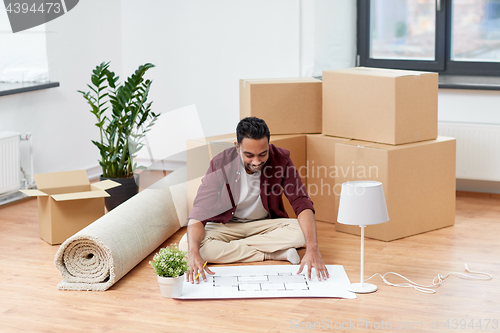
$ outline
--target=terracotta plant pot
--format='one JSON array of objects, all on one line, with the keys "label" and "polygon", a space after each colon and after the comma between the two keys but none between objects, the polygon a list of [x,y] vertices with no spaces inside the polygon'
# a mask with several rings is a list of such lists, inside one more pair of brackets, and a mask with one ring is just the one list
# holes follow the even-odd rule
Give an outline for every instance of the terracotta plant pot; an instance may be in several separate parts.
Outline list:
[{"label": "terracotta plant pot", "polygon": [[107,192],[111,196],[105,198],[105,205],[108,212],[138,193],[138,186],[136,182],[134,177],[124,178],[106,178],[101,175],[100,180],[110,179],[123,185],[110,189],[108,189]]},{"label": "terracotta plant pot", "polygon": [[169,277],[165,277],[157,276],[157,278],[160,288],[161,295],[166,298],[170,298],[177,297],[181,296],[182,292],[183,282],[185,278],[185,274],[175,278]]}]

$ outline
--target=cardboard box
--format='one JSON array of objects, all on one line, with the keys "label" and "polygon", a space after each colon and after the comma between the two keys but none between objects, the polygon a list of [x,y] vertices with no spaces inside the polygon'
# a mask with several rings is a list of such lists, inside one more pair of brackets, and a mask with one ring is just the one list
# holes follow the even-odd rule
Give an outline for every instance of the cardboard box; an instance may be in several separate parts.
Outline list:
[{"label": "cardboard box", "polygon": [[[210,160],[219,153],[228,148],[233,147],[236,141],[236,134],[228,134],[224,135],[208,137],[203,139],[187,141],[187,173],[188,181],[187,185],[188,199],[188,210],[191,212],[193,205],[201,180],[206,173],[210,164]],[[278,147],[289,150],[292,161],[297,169],[305,186],[307,186],[306,181],[306,135],[272,135],[270,142]],[[285,208],[290,218],[297,217],[287,199],[283,194],[283,200]]]},{"label": "cardboard box", "polygon": [[74,234],[104,215],[104,197],[110,196],[105,190],[121,185],[118,183],[110,180],[106,180],[96,183],[90,184],[86,173],[83,169],[76,171],[72,171],[40,174],[34,175],[35,180],[38,190],[20,190],[27,195],[38,197],[38,204],[39,226],[40,238],[52,245],[60,244]]},{"label": "cardboard box", "polygon": [[337,207],[335,204],[335,193],[340,194],[341,184],[336,184],[337,172],[335,168],[335,145],[338,143],[347,143],[351,139],[333,137],[322,135],[307,135],[307,159],[306,163],[307,171],[307,187],[309,195],[314,204],[316,219],[320,221],[335,223],[337,219]]},{"label": "cardboard box", "polygon": [[321,133],[322,129],[322,81],[312,78],[297,78],[295,79],[266,79],[240,80],[240,119],[251,116],[260,118],[265,120],[269,128],[272,135],[287,134]]},{"label": "cardboard box", "polygon": [[[365,230],[366,237],[387,241],[393,240],[453,225],[455,220],[455,203],[456,191],[455,184],[456,142],[454,138],[439,137],[435,140],[396,146],[357,141],[336,144],[335,153],[335,165],[338,171],[337,183],[341,184],[348,181],[363,180],[369,180],[380,181],[383,185],[389,216],[389,222],[367,226]],[[357,226],[352,226],[336,223],[336,230],[359,235],[361,229]],[[336,195],[336,206],[338,207],[340,195]]]},{"label": "cardboard box", "polygon": [[228,134],[186,141],[187,185],[188,214],[190,214],[192,209],[195,198],[202,180],[209,168],[211,159],[224,150],[233,146],[234,146],[233,142],[236,141],[236,134]]},{"label": "cardboard box", "polygon": [[[270,142],[278,147],[289,150],[290,152],[290,157],[294,165],[298,171],[302,181],[307,190],[307,184],[306,153],[306,135],[275,135],[271,137]],[[296,215],[293,209],[285,195],[283,193],[283,202],[287,213],[290,218],[296,218]]]},{"label": "cardboard box", "polygon": [[395,145],[428,140],[437,138],[438,73],[358,67],[347,69],[323,71],[323,134],[342,137]]}]

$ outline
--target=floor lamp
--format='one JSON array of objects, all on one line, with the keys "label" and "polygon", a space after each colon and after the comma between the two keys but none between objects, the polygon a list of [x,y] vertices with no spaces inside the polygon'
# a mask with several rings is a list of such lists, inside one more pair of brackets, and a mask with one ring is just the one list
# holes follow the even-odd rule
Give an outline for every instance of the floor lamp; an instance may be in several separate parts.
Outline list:
[{"label": "floor lamp", "polygon": [[355,181],[342,184],[339,207],[337,222],[349,225],[357,225],[361,227],[361,282],[351,284],[348,288],[349,291],[357,293],[370,293],[377,290],[377,286],[369,283],[364,283],[364,234],[365,226],[383,223],[389,220],[383,189],[382,183],[374,181]]}]

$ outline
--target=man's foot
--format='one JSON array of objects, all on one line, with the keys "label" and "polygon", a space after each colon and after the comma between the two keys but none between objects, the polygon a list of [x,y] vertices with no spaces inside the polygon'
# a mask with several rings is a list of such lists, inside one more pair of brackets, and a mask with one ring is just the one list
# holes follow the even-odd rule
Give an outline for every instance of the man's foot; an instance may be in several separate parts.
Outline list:
[{"label": "man's foot", "polygon": [[297,251],[294,247],[289,249],[281,250],[275,252],[269,253],[265,253],[265,260],[286,260],[295,265],[300,263],[300,257]]}]

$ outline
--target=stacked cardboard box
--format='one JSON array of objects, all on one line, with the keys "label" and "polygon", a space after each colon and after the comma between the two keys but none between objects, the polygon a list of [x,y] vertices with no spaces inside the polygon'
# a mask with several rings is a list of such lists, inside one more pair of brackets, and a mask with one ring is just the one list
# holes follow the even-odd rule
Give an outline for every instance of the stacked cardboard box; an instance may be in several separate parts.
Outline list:
[{"label": "stacked cardboard box", "polygon": [[336,167],[336,152],[335,148],[337,143],[346,143],[350,141],[349,139],[328,136],[319,134],[321,135],[307,135],[307,184],[308,192],[314,204],[316,219],[320,221],[335,223],[337,215],[337,207],[335,204],[335,195],[340,193],[340,189],[341,183],[337,182],[338,174]]},{"label": "stacked cardboard box", "polygon": [[358,67],[349,69],[323,71],[323,134],[340,137],[390,144],[402,144],[420,141],[436,139],[437,135],[437,115],[438,77],[436,73]]},{"label": "stacked cardboard box", "polygon": [[322,129],[322,81],[312,78],[298,78],[296,79],[264,79],[240,80],[240,119],[251,116],[265,119],[272,135],[285,134],[300,134],[321,133]]},{"label": "stacked cardboard box", "polygon": [[[329,167],[334,166],[332,173],[335,177],[335,209],[322,202],[333,203],[332,196],[321,199],[316,207],[318,220],[336,222],[341,183],[349,181],[362,180],[376,180],[383,184],[390,220],[386,223],[366,227],[365,233],[367,237],[388,241],[440,228],[454,224],[455,202],[455,139],[437,137],[437,112],[438,74],[434,73],[368,68],[354,68],[323,72],[323,137],[308,136],[308,163],[326,158],[321,154],[330,153]],[[360,235],[360,228],[336,223],[336,230]],[[308,184],[319,181],[308,177]],[[345,138],[343,143],[339,137]]]},{"label": "stacked cardboard box", "polygon": [[[312,78],[288,79],[240,80],[240,118],[254,116],[265,120],[271,130],[271,142],[280,147],[290,150],[292,159],[299,172],[315,206],[317,221],[336,223],[341,184],[346,181],[363,180],[376,180],[382,182],[389,212],[390,221],[381,225],[367,226],[364,234],[368,237],[388,241],[447,226],[454,224],[455,201],[455,139],[437,137],[437,107],[438,77],[435,73],[367,68],[353,68],[323,72],[323,82]],[[188,142],[188,194],[190,207],[212,156],[229,147],[237,140],[233,134]],[[355,234],[359,234],[361,228],[336,224],[336,230]],[[288,214],[295,217],[288,201],[284,199]]]},{"label": "stacked cardboard box", "polygon": [[[301,175],[303,184],[307,187],[306,138],[306,134],[322,133],[322,81],[314,78],[292,78],[290,79],[264,79],[240,80],[240,119],[251,116],[260,118],[265,120],[271,132],[271,142],[281,148],[291,151],[291,159]],[[285,196],[283,200],[287,212],[290,217],[296,216]],[[283,134],[288,134],[293,136],[278,136]]]}]

